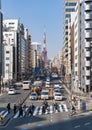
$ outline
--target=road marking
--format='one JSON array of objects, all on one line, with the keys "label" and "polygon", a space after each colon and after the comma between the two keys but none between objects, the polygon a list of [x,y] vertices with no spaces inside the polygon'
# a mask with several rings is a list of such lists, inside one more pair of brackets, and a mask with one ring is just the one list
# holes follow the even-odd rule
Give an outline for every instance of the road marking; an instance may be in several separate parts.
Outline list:
[{"label": "road marking", "polygon": [[4,110],[1,112],[0,113],[1,115],[6,111]]},{"label": "road marking", "polygon": [[68,110],[66,104],[61,104],[63,105],[66,112],[68,112]]},{"label": "road marking", "polygon": [[18,111],[13,118],[15,119],[16,118],[19,116],[19,111]]},{"label": "road marking", "polygon": [[43,126],[44,126],[44,124],[37,124],[37,126],[40,126],[38,127]]},{"label": "road marking", "polygon": [[53,107],[54,106],[50,105],[50,114],[54,113],[53,112]]},{"label": "road marking", "polygon": [[62,105],[60,103],[59,106],[60,112],[63,112]]},{"label": "road marking", "polygon": [[41,105],[38,115],[42,115],[42,111],[43,107]]},{"label": "road marking", "polygon": [[84,124],[86,126],[91,124],[92,123],[88,122]]},{"label": "road marking", "polygon": [[68,118],[63,118],[63,120],[66,120],[64,121],[71,119],[67,117]]},{"label": "road marking", "polygon": [[37,114],[39,107],[40,106],[37,106],[34,111],[33,116],[35,116]]},{"label": "road marking", "polygon": [[5,114],[4,112],[3,118],[5,118],[8,113],[8,110]]},{"label": "road marking", "polygon": [[19,130],[27,130],[27,128],[22,128]]},{"label": "road marking", "polygon": [[80,125],[78,125],[74,127],[75,129],[80,127]]}]

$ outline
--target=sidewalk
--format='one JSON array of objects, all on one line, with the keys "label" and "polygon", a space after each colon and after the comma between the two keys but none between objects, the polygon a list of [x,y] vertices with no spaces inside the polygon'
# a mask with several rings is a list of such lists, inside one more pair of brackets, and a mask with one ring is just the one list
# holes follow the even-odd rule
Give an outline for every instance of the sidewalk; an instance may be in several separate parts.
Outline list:
[{"label": "sidewalk", "polygon": [[[77,99],[76,98],[78,104],[78,100],[81,100],[86,102],[86,111],[92,111],[92,95],[91,97],[92,93],[92,92],[88,93],[84,93],[79,90],[77,92],[71,91],[67,85],[65,84],[63,84],[64,87],[69,94],[70,96],[75,95],[76,95]],[[77,113],[81,113],[80,112],[82,113],[83,112],[78,110]],[[78,105],[77,106],[78,108]]]}]

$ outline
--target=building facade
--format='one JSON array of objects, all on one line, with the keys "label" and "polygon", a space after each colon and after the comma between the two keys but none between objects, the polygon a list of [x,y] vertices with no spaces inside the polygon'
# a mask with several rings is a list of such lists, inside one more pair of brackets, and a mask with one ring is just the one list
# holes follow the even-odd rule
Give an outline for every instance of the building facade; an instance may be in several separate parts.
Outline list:
[{"label": "building facade", "polygon": [[27,40],[25,34],[23,23],[22,25],[19,21],[20,20],[12,19],[14,20],[10,19],[12,20],[4,20],[3,23],[3,51],[4,55],[3,60],[3,78],[5,82],[8,81],[16,80],[21,79],[23,74],[25,73],[26,69],[26,65],[27,61],[25,61],[29,58],[26,58],[26,53],[25,55],[26,50],[26,46]]},{"label": "building facade", "polygon": [[[0,82],[2,78],[2,48],[3,36],[3,27],[2,29],[3,23],[3,15],[1,9],[1,0],[0,3]],[[0,84],[1,86],[1,81]]]},{"label": "building facade", "polygon": [[78,0],[65,0],[65,11],[64,26],[65,26],[64,33],[65,31],[64,38],[64,56],[65,62],[64,60],[66,71],[65,76],[66,74],[66,80],[69,80],[70,82],[71,72],[71,67],[72,69],[71,65],[72,67],[71,58],[71,13],[74,12],[75,12],[75,7]]}]

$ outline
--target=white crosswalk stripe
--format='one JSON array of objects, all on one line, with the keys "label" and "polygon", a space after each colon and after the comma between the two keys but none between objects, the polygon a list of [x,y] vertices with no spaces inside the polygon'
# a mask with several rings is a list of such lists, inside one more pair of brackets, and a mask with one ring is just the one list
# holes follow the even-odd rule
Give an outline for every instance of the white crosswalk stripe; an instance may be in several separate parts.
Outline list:
[{"label": "white crosswalk stripe", "polygon": [[[58,109],[56,110],[54,105],[51,105],[46,109],[44,114],[46,115],[49,114],[56,113],[60,112],[60,113],[64,112],[68,112],[68,108],[67,108],[66,104],[58,104]],[[38,116],[42,115],[43,115],[43,114],[42,110],[43,106],[35,106],[34,113],[33,111],[33,116],[40,115]],[[0,113],[3,117],[4,118],[8,115],[8,111],[6,110],[2,110]],[[19,117],[19,109],[13,117],[13,119],[15,119]],[[25,110],[25,113],[23,110],[23,118],[28,112],[29,108],[28,106]]]}]

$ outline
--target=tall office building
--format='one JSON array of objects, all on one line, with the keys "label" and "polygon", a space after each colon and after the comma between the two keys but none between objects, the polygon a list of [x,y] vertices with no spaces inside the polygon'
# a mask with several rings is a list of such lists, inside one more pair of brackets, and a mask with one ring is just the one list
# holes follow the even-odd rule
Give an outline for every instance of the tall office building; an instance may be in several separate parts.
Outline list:
[{"label": "tall office building", "polygon": [[29,65],[26,64],[28,59],[28,56],[26,54],[27,35],[27,30],[25,30],[23,24],[20,23],[19,20],[15,19],[10,19],[12,20],[4,20],[3,23],[3,67],[4,65],[3,70],[3,76],[5,83],[8,79],[8,81],[11,80],[21,79],[22,77],[22,75],[24,75],[27,68],[25,68]]},{"label": "tall office building", "polygon": [[71,70],[73,67],[72,63],[71,62],[71,13],[74,12],[75,12],[75,7],[78,0],[65,0],[65,15],[64,19],[65,23],[64,22],[65,27],[64,32],[65,30],[64,39],[64,60],[65,58],[64,63],[66,70],[66,75],[65,73],[66,77],[66,80],[69,80],[70,82]]},{"label": "tall office building", "polygon": [[2,71],[2,45],[3,37],[2,32],[2,28],[3,16],[1,9],[1,0],[0,1],[0,79],[1,81]]}]

